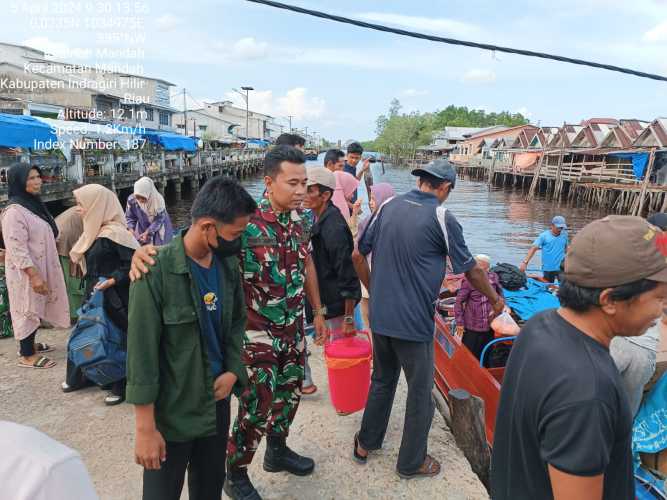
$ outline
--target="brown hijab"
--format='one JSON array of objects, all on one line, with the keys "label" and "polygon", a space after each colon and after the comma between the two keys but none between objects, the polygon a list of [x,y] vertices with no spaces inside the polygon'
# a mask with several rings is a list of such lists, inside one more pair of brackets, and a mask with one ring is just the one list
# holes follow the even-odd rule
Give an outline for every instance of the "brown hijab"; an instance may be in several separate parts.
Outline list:
[{"label": "brown hijab", "polygon": [[70,257],[73,262],[78,264],[85,270],[85,254],[92,246],[97,238],[107,238],[122,246],[132,249],[139,249],[139,244],[127,227],[124,212],[116,194],[99,184],[89,184],[73,191],[74,196],[85,212],[83,216],[83,233],[70,252]]},{"label": "brown hijab", "polygon": [[56,244],[59,256],[70,257],[70,252],[75,244],[83,233],[83,221],[81,216],[78,211],[76,206],[68,209],[60,215],[56,217],[55,221],[59,231],[59,235]]}]

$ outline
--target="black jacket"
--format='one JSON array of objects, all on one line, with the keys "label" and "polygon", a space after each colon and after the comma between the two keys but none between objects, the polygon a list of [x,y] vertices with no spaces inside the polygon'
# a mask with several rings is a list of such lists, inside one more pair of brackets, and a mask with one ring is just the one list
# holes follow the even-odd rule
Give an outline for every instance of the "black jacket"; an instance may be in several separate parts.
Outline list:
[{"label": "black jacket", "polygon": [[[317,273],[321,302],[327,309],[326,319],[342,316],[345,311],[345,299],[354,299],[357,303],[361,297],[361,291],[360,282],[352,262],[352,253],[354,249],[354,241],[348,225],[338,208],[331,203],[313,226],[311,232],[312,254]],[[307,319],[312,322],[312,310],[308,306],[307,311]]]},{"label": "black jacket", "polygon": [[86,276],[86,297],[89,297],[100,278],[112,278],[116,279],[116,285],[104,291],[104,307],[111,320],[123,331],[127,332],[127,321],[130,283],[129,274],[131,262],[134,250],[119,244],[107,238],[96,238],[92,246],[85,253],[87,271]]}]

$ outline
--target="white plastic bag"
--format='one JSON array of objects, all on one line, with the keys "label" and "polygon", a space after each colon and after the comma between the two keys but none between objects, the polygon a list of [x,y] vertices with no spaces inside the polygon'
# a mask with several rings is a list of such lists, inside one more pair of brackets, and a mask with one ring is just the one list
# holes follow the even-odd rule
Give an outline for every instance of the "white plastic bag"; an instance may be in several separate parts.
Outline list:
[{"label": "white plastic bag", "polygon": [[515,321],[507,311],[504,311],[491,322],[491,327],[497,335],[508,336],[514,336],[519,334],[520,328]]}]

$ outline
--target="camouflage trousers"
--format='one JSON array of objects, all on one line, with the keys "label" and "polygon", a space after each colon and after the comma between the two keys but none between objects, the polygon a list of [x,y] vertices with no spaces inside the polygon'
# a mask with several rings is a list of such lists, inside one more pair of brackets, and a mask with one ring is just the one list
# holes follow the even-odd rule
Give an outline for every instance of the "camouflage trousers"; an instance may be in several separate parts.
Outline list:
[{"label": "camouflage trousers", "polygon": [[303,335],[299,332],[296,337],[291,339],[279,338],[267,338],[246,342],[242,358],[248,372],[249,384],[239,398],[238,415],[234,423],[227,447],[228,468],[237,468],[246,467],[250,464],[262,438],[266,434],[286,437],[299,405],[304,374],[304,362]]}]

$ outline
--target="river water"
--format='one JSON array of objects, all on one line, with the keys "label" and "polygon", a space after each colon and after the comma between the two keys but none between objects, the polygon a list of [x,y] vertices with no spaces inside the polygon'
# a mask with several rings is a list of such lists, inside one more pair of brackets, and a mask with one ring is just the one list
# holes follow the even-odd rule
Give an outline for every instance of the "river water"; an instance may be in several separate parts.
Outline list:
[{"label": "river water", "polygon": [[[574,207],[539,198],[529,202],[525,201],[526,193],[518,189],[493,187],[483,182],[458,179],[456,187],[444,205],[457,217],[463,227],[464,235],[469,248],[473,255],[481,253],[488,254],[494,262],[509,262],[517,265],[522,261],[534,240],[541,231],[547,229],[554,215],[563,215],[568,223],[571,235],[589,222],[605,215],[598,210]],[[408,170],[396,168],[386,164],[384,175],[376,175],[375,182],[390,182],[399,194],[404,193],[415,187],[415,179]],[[191,197],[186,194],[182,201],[167,200],[172,218],[176,226],[181,227],[188,224]],[[256,199],[262,194],[264,186],[260,176],[242,182],[247,189]],[[528,269],[538,269],[540,265],[539,251]],[[316,166],[318,162],[310,162]]]}]

